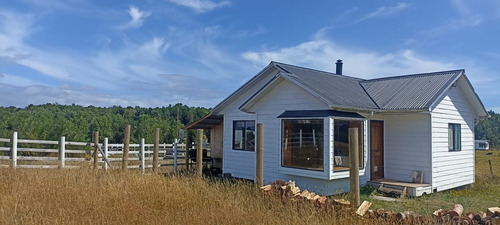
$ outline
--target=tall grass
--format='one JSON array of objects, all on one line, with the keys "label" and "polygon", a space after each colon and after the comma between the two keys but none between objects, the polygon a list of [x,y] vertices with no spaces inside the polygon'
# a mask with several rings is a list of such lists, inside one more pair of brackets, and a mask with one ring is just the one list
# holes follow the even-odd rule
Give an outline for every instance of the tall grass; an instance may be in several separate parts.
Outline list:
[{"label": "tall grass", "polygon": [[132,172],[125,173],[114,171],[106,173],[89,169],[67,170],[0,169],[0,224],[186,224],[304,224],[341,224],[362,222],[345,213],[336,215],[332,209],[319,209],[311,204],[298,204],[267,196],[250,184],[239,182],[213,182],[209,180],[190,176],[176,177],[164,177],[157,175],[143,175]]}]

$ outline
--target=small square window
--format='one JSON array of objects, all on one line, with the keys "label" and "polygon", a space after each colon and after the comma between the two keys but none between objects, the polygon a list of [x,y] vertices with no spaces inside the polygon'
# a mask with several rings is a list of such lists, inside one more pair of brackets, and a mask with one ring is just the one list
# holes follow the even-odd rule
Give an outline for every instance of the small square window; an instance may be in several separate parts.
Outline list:
[{"label": "small square window", "polygon": [[454,124],[450,123],[448,127],[448,139],[449,151],[460,151],[461,149],[461,125],[459,124]]}]

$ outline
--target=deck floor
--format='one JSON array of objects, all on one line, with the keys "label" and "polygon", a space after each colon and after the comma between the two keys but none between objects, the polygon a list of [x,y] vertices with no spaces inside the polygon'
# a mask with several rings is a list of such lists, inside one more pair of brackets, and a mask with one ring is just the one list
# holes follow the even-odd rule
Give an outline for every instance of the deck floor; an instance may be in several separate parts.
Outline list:
[{"label": "deck floor", "polygon": [[422,184],[399,181],[387,179],[381,178],[383,179],[379,179],[368,181],[372,183],[377,183],[391,185],[398,186],[411,187],[415,188],[422,187],[427,187],[431,185],[429,184]]}]

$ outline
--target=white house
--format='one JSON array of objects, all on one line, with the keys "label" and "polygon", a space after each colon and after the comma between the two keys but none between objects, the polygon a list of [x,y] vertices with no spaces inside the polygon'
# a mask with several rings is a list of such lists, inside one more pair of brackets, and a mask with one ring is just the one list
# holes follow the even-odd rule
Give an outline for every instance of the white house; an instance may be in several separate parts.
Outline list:
[{"label": "white house", "polygon": [[476,121],[489,116],[466,76],[464,70],[458,70],[399,76],[368,80],[341,75],[342,63],[339,59],[336,74],[276,62],[272,62],[255,76],[220,103],[204,118],[189,126],[191,128],[208,128],[212,130],[212,141],[217,143],[224,173],[229,173],[235,177],[255,180],[255,148],[256,124],[262,123],[264,128],[264,182],[269,183],[277,179],[294,180],[301,189],[306,188],[317,193],[329,195],[349,191],[348,128],[359,127],[360,147],[360,184],[365,185],[368,181],[381,179],[410,182],[415,171],[423,171],[423,185],[432,193],[473,183],[475,174],[474,163],[474,125]]},{"label": "white house", "polygon": [[478,150],[488,150],[489,148],[489,144],[487,140],[475,140],[475,149]]}]

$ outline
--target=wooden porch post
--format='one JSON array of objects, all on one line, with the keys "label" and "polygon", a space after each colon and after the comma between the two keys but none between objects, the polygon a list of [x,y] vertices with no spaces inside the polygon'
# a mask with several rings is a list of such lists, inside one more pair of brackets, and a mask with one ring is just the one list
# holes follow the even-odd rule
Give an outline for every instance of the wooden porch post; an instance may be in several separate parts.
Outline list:
[{"label": "wooden porch post", "polygon": [[157,173],[158,169],[159,147],[159,134],[160,130],[159,128],[155,128],[154,137],[154,146],[153,163],[153,172],[156,173]]},{"label": "wooden porch post", "polygon": [[257,141],[256,160],[256,181],[257,187],[262,187],[263,185],[263,124],[258,122],[257,127]]},{"label": "wooden porch post", "polygon": [[127,172],[128,168],[129,148],[130,140],[130,132],[131,126],[129,125],[127,125],[125,130],[124,139],[124,143],[122,159],[122,170]]},{"label": "wooden porch post", "polygon": [[360,197],[359,174],[359,153],[358,148],[359,150],[358,141],[358,128],[349,128],[349,160],[350,174],[349,172],[350,180],[350,204],[355,211],[360,204]]},{"label": "wooden porch post", "polygon": [[203,150],[203,129],[197,129],[197,142],[198,140],[197,147],[197,156],[196,160],[197,170],[197,175],[201,177],[202,175],[202,170]]},{"label": "wooden porch post", "polygon": [[99,153],[98,148],[99,131],[94,131],[94,154],[93,161],[94,165],[93,167],[94,169],[98,169],[98,155]]}]

